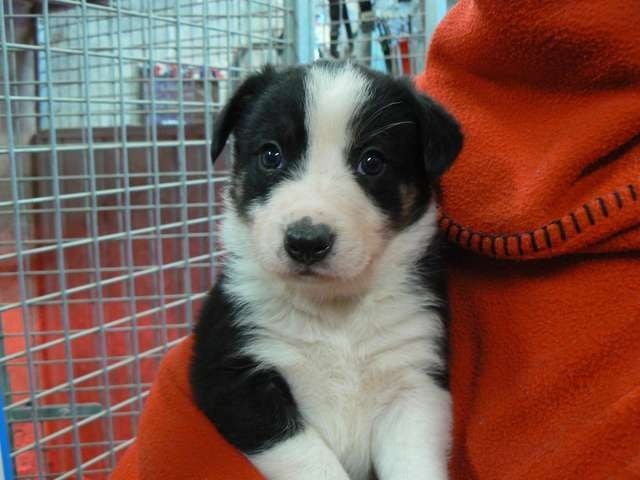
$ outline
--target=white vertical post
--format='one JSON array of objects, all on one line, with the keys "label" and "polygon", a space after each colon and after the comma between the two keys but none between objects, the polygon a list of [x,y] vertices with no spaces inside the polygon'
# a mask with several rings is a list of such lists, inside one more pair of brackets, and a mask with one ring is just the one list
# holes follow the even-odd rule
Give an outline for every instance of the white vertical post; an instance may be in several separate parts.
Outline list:
[{"label": "white vertical post", "polygon": [[425,4],[425,43],[428,49],[430,44],[434,31],[447,12],[447,0],[424,0]]},{"label": "white vertical post", "polygon": [[314,25],[313,2],[306,0],[291,0],[293,11],[293,36],[291,37],[294,43],[295,59],[297,62],[302,64],[314,61]]}]

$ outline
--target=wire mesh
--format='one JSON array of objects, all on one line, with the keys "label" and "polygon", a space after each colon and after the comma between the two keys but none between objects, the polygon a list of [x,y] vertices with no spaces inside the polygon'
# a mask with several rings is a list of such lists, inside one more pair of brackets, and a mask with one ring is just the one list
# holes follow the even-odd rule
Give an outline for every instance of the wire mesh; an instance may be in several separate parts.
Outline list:
[{"label": "wire mesh", "polygon": [[216,235],[220,215],[220,189],[225,179],[224,171],[212,171],[208,148],[213,115],[238,79],[261,62],[283,63],[285,50],[292,48],[284,27],[292,11],[287,2],[130,0],[115,2],[2,2],[2,140],[0,144],[0,273],[1,369],[5,404],[4,413],[10,429],[11,452],[16,478],[104,478],[136,433],[137,420],[159,360],[169,347],[189,332],[199,301],[213,282],[220,253]]},{"label": "wire mesh", "polygon": [[[350,0],[316,0],[314,4],[315,24],[314,35],[316,47],[315,58],[353,58],[371,67],[393,75],[412,75],[423,70],[429,28],[435,12],[428,4],[434,2],[403,0],[382,0],[372,1]],[[446,2],[440,2],[442,10],[446,9]]]},{"label": "wire mesh", "polygon": [[[300,43],[308,36],[312,58],[353,57],[393,74],[411,74],[421,70],[427,35],[427,1],[377,1],[369,11],[366,2],[278,0],[86,0],[0,1],[0,375],[13,476],[19,479],[105,479],[136,434],[138,418],[160,360],[168,349],[189,333],[201,300],[214,281],[223,254],[217,237],[226,161],[211,167],[209,147],[214,116],[240,80],[262,63],[285,64],[301,57]],[[310,12],[308,25],[300,25],[300,8]]]}]

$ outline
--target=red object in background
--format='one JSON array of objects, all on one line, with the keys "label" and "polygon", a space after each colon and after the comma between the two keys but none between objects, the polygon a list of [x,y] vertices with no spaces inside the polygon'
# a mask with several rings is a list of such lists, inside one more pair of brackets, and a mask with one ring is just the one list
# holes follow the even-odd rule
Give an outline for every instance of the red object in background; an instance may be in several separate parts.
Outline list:
[{"label": "red object in background", "polygon": [[403,75],[410,76],[412,73],[410,53],[410,42],[408,37],[402,37],[398,39],[398,47],[400,51],[400,55],[402,66],[402,71]]}]

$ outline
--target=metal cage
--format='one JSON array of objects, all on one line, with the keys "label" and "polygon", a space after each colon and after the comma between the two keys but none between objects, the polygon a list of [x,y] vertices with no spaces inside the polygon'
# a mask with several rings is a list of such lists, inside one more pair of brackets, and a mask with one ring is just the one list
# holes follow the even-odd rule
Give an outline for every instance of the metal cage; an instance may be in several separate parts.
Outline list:
[{"label": "metal cage", "polygon": [[421,70],[428,37],[446,9],[446,1],[418,0],[339,1],[261,0],[68,0],[0,1],[0,259],[0,437],[3,453],[0,478],[33,479],[106,479],[124,449],[134,440],[139,415],[155,372],[165,352],[189,333],[201,300],[214,281],[223,252],[218,241],[221,193],[225,180],[225,163],[212,167],[209,148],[214,115],[244,75],[264,63],[290,64],[322,57],[356,58],[395,75],[409,75]]}]

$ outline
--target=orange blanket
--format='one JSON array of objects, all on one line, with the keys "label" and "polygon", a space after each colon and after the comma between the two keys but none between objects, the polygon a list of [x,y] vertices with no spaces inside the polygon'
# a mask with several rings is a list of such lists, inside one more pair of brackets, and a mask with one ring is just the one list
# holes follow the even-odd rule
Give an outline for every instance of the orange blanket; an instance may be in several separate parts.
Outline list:
[{"label": "orange blanket", "polygon": [[[446,104],[460,120],[466,133],[465,150],[444,179],[442,229],[469,253],[458,252],[452,260],[450,290],[452,307],[451,370],[455,420],[452,479],[507,480],[621,480],[640,478],[640,5],[637,0],[461,0],[439,27],[430,50],[427,73],[417,79],[418,84]],[[190,340],[168,354],[145,406],[136,445],[126,453],[113,476],[113,480],[257,480],[261,476],[221,438],[191,402],[187,382]]]},{"label": "orange blanket", "polygon": [[111,478],[117,480],[258,480],[262,478],[249,462],[220,436],[211,423],[195,406],[192,402],[188,376],[188,367],[191,356],[192,339],[188,338],[172,350],[163,361],[142,414],[136,443],[126,451]]},{"label": "orange blanket", "polygon": [[443,180],[441,225],[451,241],[472,253],[455,255],[450,276],[450,297],[452,308],[451,369],[455,424],[451,471],[453,479],[578,479],[619,480],[640,478],[640,2],[636,0],[531,0],[527,1],[461,0],[440,26],[429,51],[427,74],[418,77],[418,85],[443,102],[459,119],[465,132],[465,148]]}]

